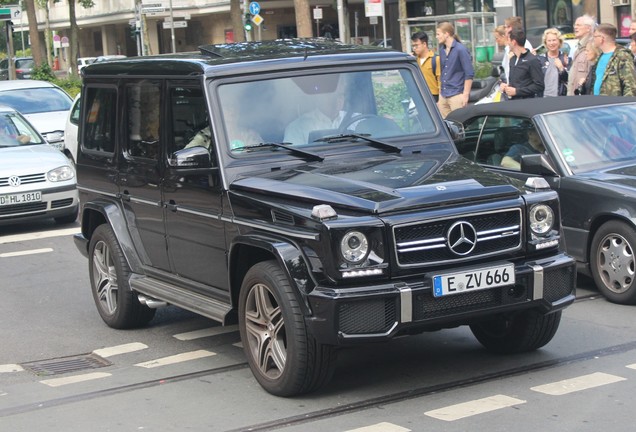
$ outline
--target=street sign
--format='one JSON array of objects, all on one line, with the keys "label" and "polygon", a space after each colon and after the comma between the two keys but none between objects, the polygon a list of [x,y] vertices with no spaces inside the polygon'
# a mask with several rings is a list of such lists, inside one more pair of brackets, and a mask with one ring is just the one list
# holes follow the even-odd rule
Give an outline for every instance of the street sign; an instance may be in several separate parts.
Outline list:
[{"label": "street sign", "polygon": [[168,21],[163,21],[162,25],[164,29],[177,28],[185,28],[189,25],[187,25],[187,21],[172,21],[174,22]]},{"label": "street sign", "polygon": [[142,6],[141,13],[143,14],[147,14],[160,13],[165,12],[165,8],[161,7],[148,7],[144,6],[143,8]]},{"label": "street sign", "polygon": [[0,20],[4,21],[13,19],[12,18],[12,12],[10,8],[0,8]]},{"label": "street sign", "polygon": [[323,12],[322,8],[319,8],[317,7],[313,9],[313,19],[316,20],[321,20],[323,17]]},{"label": "street sign", "polygon": [[20,21],[22,17],[22,10],[20,6],[10,6],[12,18],[10,18],[14,21]]},{"label": "street sign", "polygon": [[264,20],[261,15],[257,14],[253,16],[251,20],[255,25],[260,26],[260,25]]},{"label": "street sign", "polygon": [[259,14],[261,9],[259,3],[254,1],[252,1],[249,5],[249,10],[250,14],[254,15],[258,15]]}]

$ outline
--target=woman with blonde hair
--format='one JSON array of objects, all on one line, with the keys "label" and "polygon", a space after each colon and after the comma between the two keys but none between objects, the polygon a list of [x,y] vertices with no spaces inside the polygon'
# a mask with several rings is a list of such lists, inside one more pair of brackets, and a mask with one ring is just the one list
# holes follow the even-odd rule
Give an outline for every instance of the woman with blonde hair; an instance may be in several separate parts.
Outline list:
[{"label": "woman with blonde hair", "polygon": [[563,38],[560,31],[555,28],[549,28],[544,31],[542,42],[546,49],[546,53],[537,56],[541,62],[544,75],[544,97],[564,96],[567,94],[568,72],[568,56],[563,53],[561,49],[563,45]]},{"label": "woman with blonde hair", "polygon": [[591,39],[585,47],[586,57],[587,60],[591,66],[589,71],[587,77],[581,78],[577,84],[577,86],[574,91],[574,95],[580,95],[593,94],[593,85],[592,78],[596,63],[601,53],[601,51],[597,48]]}]

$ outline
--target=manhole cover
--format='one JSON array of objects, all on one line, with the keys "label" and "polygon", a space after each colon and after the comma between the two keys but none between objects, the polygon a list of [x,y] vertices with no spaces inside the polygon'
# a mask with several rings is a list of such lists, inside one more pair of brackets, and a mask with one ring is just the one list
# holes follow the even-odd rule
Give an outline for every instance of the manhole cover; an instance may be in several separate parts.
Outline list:
[{"label": "manhole cover", "polygon": [[113,363],[95,354],[88,354],[76,356],[45,360],[21,364],[22,367],[40,376],[45,376],[56,375],[83,370],[88,369],[94,369],[109,366]]}]

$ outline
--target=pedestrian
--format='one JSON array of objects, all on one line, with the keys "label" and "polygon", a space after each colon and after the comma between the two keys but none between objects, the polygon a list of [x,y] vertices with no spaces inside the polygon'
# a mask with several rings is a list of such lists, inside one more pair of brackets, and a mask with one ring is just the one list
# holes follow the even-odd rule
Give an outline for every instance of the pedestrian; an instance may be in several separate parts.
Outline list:
[{"label": "pedestrian", "polygon": [[440,77],[441,73],[440,57],[435,52],[429,48],[429,40],[428,35],[424,32],[416,32],[411,37],[413,54],[417,59],[418,64],[427,84],[428,87],[436,102],[439,100]]},{"label": "pedestrian", "polygon": [[585,51],[587,59],[591,66],[587,76],[580,78],[577,86],[574,91],[574,95],[587,95],[592,94],[592,88],[593,84],[592,79],[593,74],[596,63],[600,55],[600,50],[594,45],[594,41],[590,39],[587,46],[585,47]]},{"label": "pedestrian", "polygon": [[560,31],[555,28],[549,28],[544,31],[542,41],[547,50],[545,54],[537,56],[542,64],[542,70],[544,74],[544,88],[543,97],[565,96],[567,94],[568,74],[567,65],[568,67],[568,56],[564,54],[561,49],[563,45],[563,38]]},{"label": "pedestrian", "polygon": [[509,44],[510,50],[513,54],[509,62],[509,76],[508,83],[503,83],[500,88],[510,99],[519,99],[539,97],[543,96],[544,86],[544,78],[540,61],[531,51],[524,46],[526,38],[524,30],[520,27],[513,28],[509,35]]},{"label": "pedestrian", "polygon": [[581,81],[581,79],[585,80],[588,76],[592,65],[587,58],[586,48],[592,40],[592,35],[596,25],[594,18],[586,14],[576,19],[574,27],[574,34],[578,40],[577,47],[573,56],[569,70],[568,86],[567,95],[574,95],[575,90]]},{"label": "pedestrian", "polygon": [[602,53],[594,69],[593,76],[593,95],[616,96],[636,96],[636,77],[633,54],[627,48],[617,45],[615,40],[618,31],[615,25],[604,23],[598,26],[593,35],[595,46],[600,49]]},{"label": "pedestrian", "polygon": [[632,34],[636,34],[636,16],[634,16],[631,21],[629,29],[629,33],[631,37]]},{"label": "pedestrian", "polygon": [[471,54],[461,42],[459,37],[456,35],[454,26],[448,22],[442,22],[437,25],[436,32],[436,38],[438,42],[441,69],[440,84],[441,85],[438,106],[444,119],[451,111],[467,106],[474,76],[474,71]]},{"label": "pedestrian", "polygon": [[630,49],[632,53],[634,56],[634,63],[636,68],[636,32],[630,34]]},{"label": "pedestrian", "polygon": [[[504,25],[506,32],[506,36],[509,38],[510,33],[513,28],[519,28],[523,29],[523,22],[521,17],[517,16],[512,16],[504,20]],[[509,73],[509,60],[514,54],[510,52],[509,41],[508,39],[504,49],[504,55],[502,65],[504,70],[505,80],[508,83]],[[532,45],[526,38],[526,42],[524,44],[525,48],[531,51],[534,49]]]}]

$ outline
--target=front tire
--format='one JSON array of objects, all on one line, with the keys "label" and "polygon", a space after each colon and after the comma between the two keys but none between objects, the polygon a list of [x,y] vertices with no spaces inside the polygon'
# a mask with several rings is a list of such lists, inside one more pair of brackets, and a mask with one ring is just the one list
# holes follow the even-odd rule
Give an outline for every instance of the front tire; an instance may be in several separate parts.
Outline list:
[{"label": "front tire", "polygon": [[551,341],[559,326],[562,312],[558,311],[547,315],[535,310],[527,310],[511,315],[501,315],[489,320],[478,322],[470,325],[471,330],[479,342],[488,350],[496,353],[509,354],[533,351],[542,347]]},{"label": "front tire", "polygon": [[636,232],[623,222],[615,221],[610,221],[601,226],[595,234],[592,243],[590,253],[590,268],[596,285],[600,292],[611,302],[631,305],[636,304],[636,259],[635,255],[636,245]]},{"label": "front tire", "polygon": [[308,333],[303,315],[292,288],[284,273],[275,261],[258,262],[247,272],[241,288],[239,299],[239,327],[244,350],[251,370],[256,379],[265,390],[274,395],[281,396],[294,396],[315,390],[328,382],[332,376],[336,360],[334,347],[320,344]]},{"label": "front tire", "polygon": [[129,267],[114,233],[108,224],[98,226],[91,238],[89,248],[89,272],[92,294],[99,313],[106,324],[112,328],[125,329],[139,327],[148,323],[154,316],[155,310],[139,303],[136,293],[130,289],[128,282],[131,272]]}]

